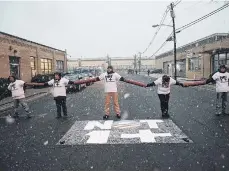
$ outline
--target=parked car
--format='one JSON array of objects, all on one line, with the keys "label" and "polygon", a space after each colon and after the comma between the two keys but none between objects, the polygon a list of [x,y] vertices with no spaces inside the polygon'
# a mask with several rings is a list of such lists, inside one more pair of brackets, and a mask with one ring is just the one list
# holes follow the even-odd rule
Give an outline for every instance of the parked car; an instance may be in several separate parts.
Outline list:
[{"label": "parked car", "polygon": [[154,73],[162,73],[164,71],[161,69],[156,69],[150,72],[153,74]]},{"label": "parked car", "polygon": [[[32,76],[31,82],[40,83],[44,83],[49,81],[53,79],[54,79],[54,75],[52,74],[42,74],[44,75],[39,74],[37,75],[33,77]],[[33,88],[43,88],[43,86],[33,86]]]},{"label": "parked car", "polygon": [[[82,84],[78,85],[72,84],[74,85],[67,85],[66,90],[67,88],[67,92],[70,92],[81,91],[81,89],[86,87],[86,84]],[[85,79],[81,74],[67,74],[63,77],[71,81],[75,81]]]},{"label": "parked car", "polygon": [[128,69],[128,74],[134,74],[134,69]]},{"label": "parked car", "polygon": [[0,100],[2,100],[4,98],[11,96],[11,91],[8,90],[8,87],[9,83],[8,78],[0,78]]},{"label": "parked car", "polygon": [[[86,80],[92,78],[92,75],[89,73],[84,73],[80,74],[84,77],[82,78]],[[92,85],[92,83],[87,83],[86,86],[88,86]]]}]

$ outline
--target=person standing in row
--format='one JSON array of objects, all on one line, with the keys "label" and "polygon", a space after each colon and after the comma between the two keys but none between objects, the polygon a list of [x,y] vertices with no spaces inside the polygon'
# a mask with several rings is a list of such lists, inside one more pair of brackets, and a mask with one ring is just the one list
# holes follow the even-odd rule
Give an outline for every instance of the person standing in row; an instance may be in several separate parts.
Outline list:
[{"label": "person standing in row", "polygon": [[8,79],[10,82],[8,88],[11,92],[12,93],[12,97],[14,100],[14,113],[13,117],[16,118],[20,117],[19,116],[18,112],[19,106],[20,104],[23,107],[27,114],[27,118],[31,118],[31,112],[28,105],[25,101],[25,89],[26,83],[23,81],[18,79],[17,80],[15,76],[9,76]]},{"label": "person standing in row", "polygon": [[226,113],[227,101],[227,96],[229,89],[229,74],[226,70],[226,66],[225,65],[221,65],[218,71],[219,72],[217,72],[211,76],[212,77],[206,80],[206,84],[208,84],[212,82],[216,82],[216,115],[218,116],[222,114],[228,114]]},{"label": "person standing in row", "polygon": [[104,111],[105,109],[105,114],[103,117],[105,120],[109,118],[110,114],[110,104],[111,98],[112,98],[114,105],[114,109],[116,113],[116,117],[119,118],[121,118],[121,113],[119,105],[118,96],[117,82],[120,81],[135,85],[143,87],[145,87],[147,86],[143,83],[138,82],[126,79],[125,79],[117,73],[115,72],[114,71],[112,66],[108,66],[107,71],[107,72],[101,74],[99,77],[92,79],[80,81],[76,81],[73,83],[77,84],[81,84],[89,82],[95,82],[103,80],[104,82],[105,101],[105,106]]},{"label": "person standing in row", "polygon": [[56,103],[57,111],[57,119],[62,117],[61,112],[61,107],[63,111],[63,116],[66,117],[67,117],[67,113],[66,98],[66,86],[69,84],[74,84],[74,82],[62,77],[61,75],[62,74],[57,72],[57,73],[54,74],[54,79],[53,79],[48,82],[44,84],[45,86],[50,85],[48,86],[53,86],[53,93],[54,99]]},{"label": "person standing in row", "polygon": [[169,102],[170,94],[171,85],[176,85],[185,86],[181,83],[180,83],[172,78],[166,75],[163,76],[159,78],[155,81],[151,83],[148,83],[146,87],[157,86],[158,86],[157,92],[160,100],[160,103],[162,115],[163,118],[168,118],[170,117],[168,113]]},{"label": "person standing in row", "polygon": [[103,118],[106,119],[110,118],[109,117],[110,111],[110,102],[111,98],[112,98],[114,106],[114,109],[116,113],[117,118],[121,118],[120,111],[118,96],[117,85],[117,81],[124,81],[124,78],[122,77],[117,73],[113,71],[113,67],[112,66],[108,66],[107,70],[108,71],[102,74],[98,77],[99,80],[103,80],[104,82],[105,100],[105,114]]},{"label": "person standing in row", "polygon": [[61,77],[61,73],[56,72],[55,74],[54,72],[54,79],[51,80],[45,83],[31,83],[35,85],[49,86],[53,86],[53,93],[54,99],[56,103],[57,111],[57,116],[56,118],[58,119],[62,117],[61,112],[61,107],[63,111],[63,115],[66,119],[67,115],[66,97],[66,86],[69,84],[74,84],[74,82],[72,81],[67,80],[69,79],[63,78]]}]

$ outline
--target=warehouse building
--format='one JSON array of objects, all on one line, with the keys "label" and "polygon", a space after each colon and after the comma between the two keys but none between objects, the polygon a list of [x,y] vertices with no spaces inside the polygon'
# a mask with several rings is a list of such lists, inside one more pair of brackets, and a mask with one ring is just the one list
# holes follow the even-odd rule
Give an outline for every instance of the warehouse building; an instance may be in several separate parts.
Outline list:
[{"label": "warehouse building", "polygon": [[67,66],[66,51],[64,51],[34,42],[15,36],[2,32],[0,32],[0,77],[5,78],[12,74],[21,79],[30,82],[32,77],[38,74],[50,74],[56,72],[56,71],[61,72],[67,72]]},{"label": "warehouse building", "polygon": [[[177,64],[176,68],[178,77],[185,77],[191,79],[208,78],[210,74],[218,70],[220,64],[224,64],[229,66],[229,33],[217,33],[211,35],[195,41],[181,47],[177,48]],[[174,76],[174,59],[173,50],[169,51],[161,54],[155,57],[156,69],[163,69],[164,73],[169,75]]]}]

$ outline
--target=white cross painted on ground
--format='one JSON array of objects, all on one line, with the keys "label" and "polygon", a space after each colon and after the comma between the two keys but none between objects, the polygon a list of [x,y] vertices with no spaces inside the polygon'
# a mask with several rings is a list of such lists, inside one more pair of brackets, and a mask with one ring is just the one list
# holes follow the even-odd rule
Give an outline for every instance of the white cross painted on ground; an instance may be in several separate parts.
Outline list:
[{"label": "white cross painted on ground", "polygon": [[101,130],[103,131],[93,131],[85,135],[89,135],[90,136],[88,140],[87,139],[87,143],[96,144],[106,144],[108,140],[109,134],[110,136],[110,131],[106,130]]},{"label": "white cross painted on ground", "polygon": [[173,136],[169,133],[152,133],[149,129],[147,130],[139,130],[139,134],[121,134],[121,138],[140,138],[141,142],[144,143],[152,143],[156,142],[155,137],[160,137]]},{"label": "white cross painted on ground", "polygon": [[98,121],[89,121],[85,127],[84,130],[93,130],[95,126],[96,127],[99,127],[101,129],[111,129],[113,122],[112,120],[108,120],[110,121],[105,121],[104,124],[102,124]]}]

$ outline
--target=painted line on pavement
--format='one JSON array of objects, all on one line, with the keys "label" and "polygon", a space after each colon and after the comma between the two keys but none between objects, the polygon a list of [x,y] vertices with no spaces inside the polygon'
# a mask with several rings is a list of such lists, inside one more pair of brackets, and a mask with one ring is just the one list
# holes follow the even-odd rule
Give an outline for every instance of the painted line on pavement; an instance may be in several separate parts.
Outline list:
[{"label": "painted line on pavement", "polygon": [[[56,145],[77,145],[98,144],[129,144],[152,143],[193,143],[193,141],[186,136],[181,130],[172,120],[168,119],[163,120],[157,119],[147,120],[129,120],[117,121],[109,120],[105,121],[101,120],[96,120],[76,121],[63,137],[60,139]],[[187,139],[189,141],[183,141]]]}]

